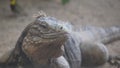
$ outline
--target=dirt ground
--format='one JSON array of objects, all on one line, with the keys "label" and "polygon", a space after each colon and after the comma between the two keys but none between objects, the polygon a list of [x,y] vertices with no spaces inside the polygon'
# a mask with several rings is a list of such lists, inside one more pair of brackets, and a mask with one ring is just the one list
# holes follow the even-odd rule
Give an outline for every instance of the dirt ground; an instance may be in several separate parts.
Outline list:
[{"label": "dirt ground", "polygon": [[[104,27],[117,26],[115,25],[120,26],[120,0],[70,0],[70,2],[65,5],[62,5],[59,0],[18,0],[19,5],[23,8],[21,10],[22,12],[23,13],[17,16],[13,16],[12,12],[10,10],[9,5],[9,1],[7,0],[0,0],[0,55],[1,57],[3,53],[10,49],[14,48],[16,42],[22,31],[25,27],[25,26],[33,21],[34,21],[34,19],[33,14],[34,14],[41,10],[45,11],[48,15],[52,16],[64,21],[68,21],[72,23],[72,24],[78,26],[76,27],[87,25],[100,26]],[[107,46],[111,55],[120,55],[120,41],[117,41],[112,43]],[[106,63],[105,65],[98,67],[101,68],[117,68],[114,66],[110,66],[110,65]]]}]

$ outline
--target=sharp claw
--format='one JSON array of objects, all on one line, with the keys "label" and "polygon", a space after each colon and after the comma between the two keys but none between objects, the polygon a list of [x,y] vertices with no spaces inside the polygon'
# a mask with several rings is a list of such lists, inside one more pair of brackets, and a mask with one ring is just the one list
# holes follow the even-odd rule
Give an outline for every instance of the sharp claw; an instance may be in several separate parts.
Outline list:
[{"label": "sharp claw", "polygon": [[112,65],[117,66],[117,68],[120,68],[120,56],[113,56],[115,57],[111,56],[110,57],[108,61],[109,64]]}]

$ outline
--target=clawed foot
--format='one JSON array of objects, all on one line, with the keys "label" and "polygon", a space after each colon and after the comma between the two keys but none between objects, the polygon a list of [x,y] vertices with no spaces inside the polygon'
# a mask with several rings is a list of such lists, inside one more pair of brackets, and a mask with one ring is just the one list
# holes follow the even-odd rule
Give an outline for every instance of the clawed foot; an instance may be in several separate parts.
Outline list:
[{"label": "clawed foot", "polygon": [[120,56],[110,56],[108,62],[111,66],[112,65],[117,66],[117,68],[120,68]]}]

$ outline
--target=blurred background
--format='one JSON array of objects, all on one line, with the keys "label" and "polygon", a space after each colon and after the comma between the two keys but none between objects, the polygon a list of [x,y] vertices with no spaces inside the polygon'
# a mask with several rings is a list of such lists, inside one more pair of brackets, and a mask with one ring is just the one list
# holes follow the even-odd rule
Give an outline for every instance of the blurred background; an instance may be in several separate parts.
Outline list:
[{"label": "blurred background", "polygon": [[[68,1],[60,0],[17,0],[17,5],[16,10],[18,10],[17,14],[14,10],[11,10],[10,4],[10,0],[0,0],[0,54],[1,52],[0,56],[6,51],[12,49],[10,48],[14,48],[16,42],[21,33],[26,26],[27,25],[32,22],[33,22],[35,18],[32,16],[37,13],[41,10],[47,13],[47,15],[54,17],[60,20],[67,21],[68,21],[77,27],[86,25],[99,26],[104,27],[117,26],[115,25],[120,26],[120,0],[66,0]],[[116,55],[120,55],[120,45],[119,47],[120,42],[118,41],[115,42],[110,44],[109,44],[108,48],[111,54]],[[99,68],[117,68],[113,66],[108,65],[110,64],[106,64]]]}]

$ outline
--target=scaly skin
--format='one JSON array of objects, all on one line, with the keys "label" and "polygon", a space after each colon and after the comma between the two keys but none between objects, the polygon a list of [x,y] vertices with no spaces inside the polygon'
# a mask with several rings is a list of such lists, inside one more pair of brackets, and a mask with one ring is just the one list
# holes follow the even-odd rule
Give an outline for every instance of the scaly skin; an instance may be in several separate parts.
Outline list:
[{"label": "scaly skin", "polygon": [[[107,28],[99,27],[87,26],[83,26],[85,27],[81,27],[78,29],[79,28],[75,29],[73,28],[72,30],[68,31],[70,33],[69,40],[66,42],[65,47],[65,56],[66,54],[68,55],[64,57],[67,58],[69,63],[71,64],[71,66],[70,64],[71,68],[80,68],[80,66],[88,67],[89,68],[89,67],[93,68],[93,67],[102,65],[108,61],[109,57],[109,53],[106,46],[104,45],[110,43],[116,40],[119,40],[120,38],[120,27],[113,27]],[[81,58],[81,59],[79,58],[80,56]],[[80,64],[81,62],[81,66]]]},{"label": "scaly skin", "polygon": [[[23,51],[35,65],[36,66],[40,64],[44,64],[48,63],[48,60],[51,59],[59,57],[63,54],[62,53],[61,47],[67,39],[67,32],[63,31],[65,30],[60,29],[56,30],[58,29],[54,29],[50,27],[48,23],[45,22],[47,21],[43,21],[39,20],[39,19],[41,19],[40,17],[38,20],[39,21],[34,22],[34,25],[32,25],[23,41],[22,49]],[[43,20],[45,18],[42,19]]]},{"label": "scaly skin", "polygon": [[[107,44],[113,41],[118,40],[120,39],[120,26],[116,27],[118,26],[110,27],[111,28],[99,27],[89,26],[86,26],[82,27],[78,30],[76,31],[80,32],[80,35],[82,39],[82,41],[95,41],[100,42],[106,44]],[[85,38],[85,36],[86,36],[86,37]]]},{"label": "scaly skin", "polygon": [[[98,27],[89,26],[85,26],[83,27],[77,28],[73,28],[67,32],[71,33],[70,34],[69,39],[70,40],[66,42],[65,48],[65,52],[67,55],[68,62],[71,64],[71,68],[79,68],[80,63],[80,61],[82,65],[80,66],[90,67],[99,66],[107,62],[109,58],[109,53],[106,46],[104,45],[110,43],[116,40],[120,40],[120,27],[115,27],[117,26],[108,28]],[[81,56],[79,55],[81,52]],[[79,58],[80,56],[81,58],[81,59]],[[68,28],[70,29],[69,26]],[[71,52],[73,53],[70,53]]]},{"label": "scaly skin", "polygon": [[[7,64],[4,66],[10,68],[8,67],[16,68],[20,67],[27,68],[25,67],[30,68],[35,68],[33,67],[38,68],[38,67],[41,68],[52,68],[55,66],[51,64],[55,59],[61,56],[62,56],[63,52],[61,48],[67,39],[68,37],[68,33],[61,28],[57,27],[45,20],[43,20],[48,18],[43,16],[42,17],[38,17],[35,22],[32,23],[28,25],[22,33],[19,39],[18,40],[15,48],[5,64]],[[57,21],[58,20],[54,21],[56,20],[50,20],[51,19],[53,18],[48,19],[53,23]]]},{"label": "scaly skin", "polygon": [[[17,42],[17,43],[15,48],[6,62],[7,63],[4,63],[2,68],[11,68],[20,68],[18,67],[27,68],[81,68],[81,66],[90,67],[90,66],[92,67],[101,65],[107,62],[109,58],[109,54],[107,49],[105,45],[103,44],[106,44],[112,41],[120,39],[120,29],[119,27],[103,28],[93,27],[86,26],[88,27],[81,27],[79,31],[77,28],[77,30],[73,28],[73,27],[71,24],[65,23],[54,18],[45,16],[43,15],[41,15],[37,17],[36,21],[30,24],[25,28]],[[64,48],[63,46],[64,44]],[[63,54],[64,52],[64,56]]]}]

